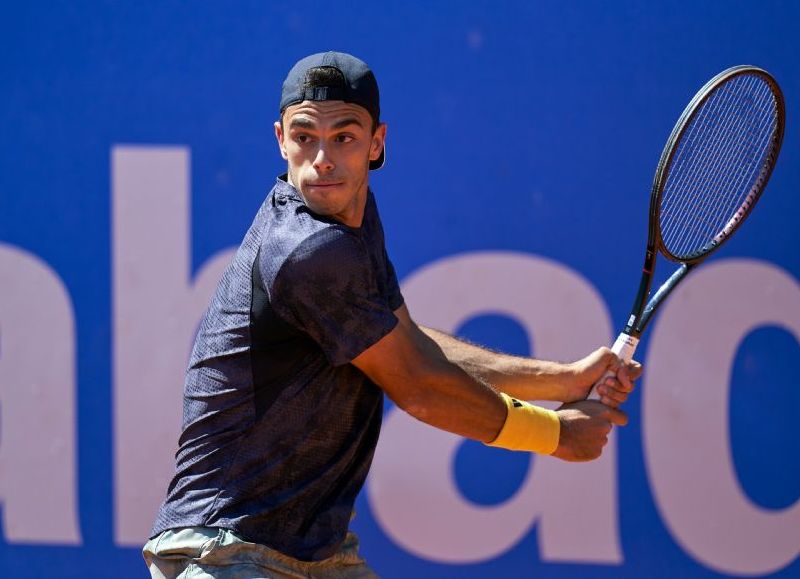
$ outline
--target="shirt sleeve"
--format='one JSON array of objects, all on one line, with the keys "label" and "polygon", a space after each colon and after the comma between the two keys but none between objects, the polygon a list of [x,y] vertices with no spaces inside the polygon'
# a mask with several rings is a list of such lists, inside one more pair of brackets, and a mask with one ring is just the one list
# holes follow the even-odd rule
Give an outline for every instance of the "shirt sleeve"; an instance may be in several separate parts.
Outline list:
[{"label": "shirt sleeve", "polygon": [[386,265],[386,272],[388,292],[388,305],[393,312],[403,305],[404,301],[399,285],[394,267],[384,248],[384,253]]},{"label": "shirt sleeve", "polygon": [[326,229],[316,233],[305,240],[290,254],[276,275],[270,293],[270,302],[275,312],[285,321],[305,333],[318,344],[330,363],[336,366],[348,363],[391,331],[398,322],[388,302],[381,296],[369,258],[359,239],[347,231],[336,229]]}]

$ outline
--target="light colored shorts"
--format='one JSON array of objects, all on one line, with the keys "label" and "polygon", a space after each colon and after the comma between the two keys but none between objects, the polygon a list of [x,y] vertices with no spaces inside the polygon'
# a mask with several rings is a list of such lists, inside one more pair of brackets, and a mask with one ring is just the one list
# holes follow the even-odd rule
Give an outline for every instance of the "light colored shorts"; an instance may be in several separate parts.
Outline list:
[{"label": "light colored shorts", "polygon": [[349,532],[340,550],[328,559],[316,562],[306,562],[295,559],[262,545],[245,541],[229,530],[203,527],[167,530],[144,544],[143,555],[153,579],[286,579],[373,579],[378,577],[358,554],[358,538],[354,533]]}]

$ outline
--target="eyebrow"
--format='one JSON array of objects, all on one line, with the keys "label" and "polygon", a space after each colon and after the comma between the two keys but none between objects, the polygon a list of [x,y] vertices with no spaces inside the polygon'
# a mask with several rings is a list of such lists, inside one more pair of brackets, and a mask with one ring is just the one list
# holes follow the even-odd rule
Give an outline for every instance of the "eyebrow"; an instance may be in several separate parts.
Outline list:
[{"label": "eyebrow", "polygon": [[358,118],[354,117],[349,117],[342,119],[333,124],[332,129],[340,129],[350,125],[354,124],[362,128],[364,126]]},{"label": "eyebrow", "polygon": [[[312,130],[316,128],[316,124],[312,121],[308,119],[300,117],[298,118],[293,118],[290,123],[289,127],[290,129],[301,128]],[[353,124],[363,128],[364,126],[362,122],[356,117],[346,117],[334,123],[331,128],[335,130],[341,129]]]}]

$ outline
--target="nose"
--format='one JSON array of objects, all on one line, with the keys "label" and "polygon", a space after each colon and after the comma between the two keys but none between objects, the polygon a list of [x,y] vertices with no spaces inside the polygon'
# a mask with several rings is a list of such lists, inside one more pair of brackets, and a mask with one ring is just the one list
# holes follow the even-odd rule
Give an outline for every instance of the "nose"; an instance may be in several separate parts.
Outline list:
[{"label": "nose", "polygon": [[313,165],[316,171],[322,174],[330,172],[335,168],[335,166],[331,158],[327,149],[324,145],[320,145],[314,160]]}]

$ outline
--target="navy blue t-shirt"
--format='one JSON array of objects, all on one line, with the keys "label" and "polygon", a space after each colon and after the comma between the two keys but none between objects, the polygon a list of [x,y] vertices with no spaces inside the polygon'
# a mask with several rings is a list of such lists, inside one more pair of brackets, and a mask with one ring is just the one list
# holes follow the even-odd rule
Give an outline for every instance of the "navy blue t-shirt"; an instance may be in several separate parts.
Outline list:
[{"label": "navy blue t-shirt", "polygon": [[267,197],[223,277],[199,329],[186,376],[183,411],[183,430],[179,443],[176,472],[157,517],[152,536],[171,528],[194,526],[222,527],[301,560],[321,560],[334,554],[345,537],[354,502],[368,472],[380,430],[383,402],[382,391],[349,362],[392,330],[398,322],[393,313],[403,302],[393,267],[386,253],[382,227],[373,195],[370,191],[361,228],[352,228],[310,212],[295,189],[281,178]]}]

